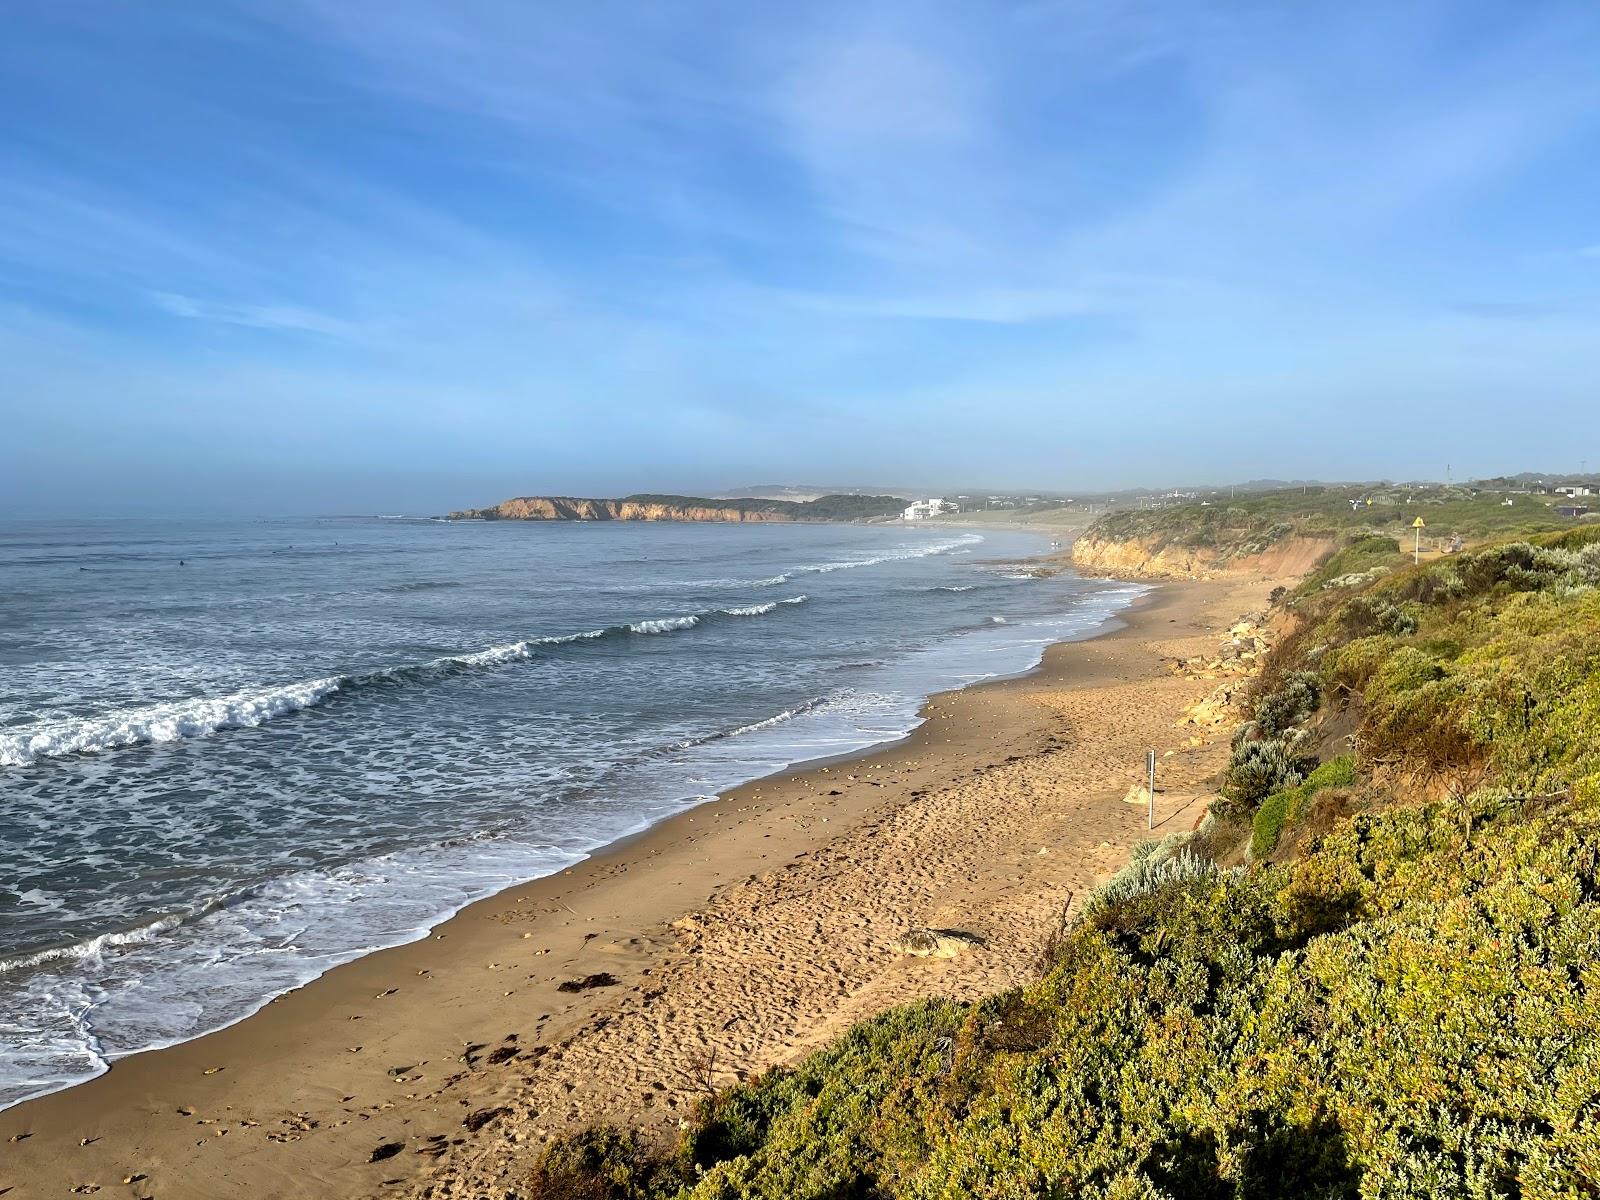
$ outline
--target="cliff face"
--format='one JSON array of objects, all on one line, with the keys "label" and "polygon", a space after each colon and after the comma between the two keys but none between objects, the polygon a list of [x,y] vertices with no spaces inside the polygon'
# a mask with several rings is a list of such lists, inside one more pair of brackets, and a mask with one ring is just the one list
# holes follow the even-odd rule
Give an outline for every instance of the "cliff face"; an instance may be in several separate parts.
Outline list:
[{"label": "cliff face", "polygon": [[1160,535],[1114,539],[1085,534],[1073,542],[1072,561],[1082,571],[1128,577],[1163,579],[1198,579],[1247,574],[1275,577],[1307,575],[1338,548],[1335,539],[1297,536],[1285,538],[1258,552],[1239,554],[1225,548],[1187,546]]},{"label": "cliff face", "polygon": [[449,519],[556,521],[665,521],[763,523],[801,521],[849,521],[898,516],[907,501],[891,496],[829,495],[805,502],[745,498],[721,500],[671,495],[640,494],[616,499],[546,496],[518,497],[487,507],[450,512]]},{"label": "cliff face", "polygon": [[612,521],[786,522],[795,519],[784,513],[745,508],[735,505],[684,505],[656,502],[565,497],[517,497],[488,508],[465,510],[449,514],[451,519]]}]

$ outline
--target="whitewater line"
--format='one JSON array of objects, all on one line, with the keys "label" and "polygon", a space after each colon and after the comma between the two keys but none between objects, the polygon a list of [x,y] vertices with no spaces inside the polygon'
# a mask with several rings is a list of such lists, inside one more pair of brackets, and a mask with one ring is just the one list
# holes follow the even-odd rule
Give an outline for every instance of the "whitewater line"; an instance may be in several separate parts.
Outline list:
[{"label": "whitewater line", "polygon": [[44,759],[200,738],[222,730],[252,728],[276,718],[318,706],[335,695],[369,685],[430,679],[466,668],[491,667],[535,657],[538,648],[573,644],[618,635],[660,635],[688,629],[713,616],[748,617],[774,612],[778,606],[804,603],[808,597],[802,596],[742,609],[719,609],[673,617],[651,619],[570,634],[520,640],[457,655],[361,673],[332,675],[306,681],[241,690],[226,695],[158,703],[120,710],[100,716],[65,718],[0,734],[0,767],[24,767]]}]

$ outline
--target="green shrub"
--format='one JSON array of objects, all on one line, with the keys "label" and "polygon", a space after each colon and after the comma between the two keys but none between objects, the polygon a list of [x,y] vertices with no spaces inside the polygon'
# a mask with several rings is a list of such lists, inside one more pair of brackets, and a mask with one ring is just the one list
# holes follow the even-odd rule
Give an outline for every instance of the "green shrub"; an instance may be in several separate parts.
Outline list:
[{"label": "green shrub", "polygon": [[1391,693],[1410,691],[1444,677],[1445,671],[1439,663],[1416,647],[1403,645],[1394,648],[1386,657],[1379,668],[1373,686]]},{"label": "green shrub", "polygon": [[1414,617],[1386,599],[1365,594],[1361,594],[1351,598],[1342,605],[1335,618],[1347,637],[1358,638],[1378,634],[1397,636],[1407,636],[1416,632],[1418,625]]},{"label": "green shrub", "polygon": [[[1600,920],[1594,877],[1600,817],[1594,804],[1532,808],[1509,797],[1482,796],[1466,844],[1455,804],[1358,814],[1295,862],[1184,880],[1129,898],[1116,921],[1079,923],[1054,969],[1036,983],[968,1006],[930,1005],[885,1014],[795,1066],[733,1089],[699,1120],[725,1122],[732,1103],[751,1116],[725,1157],[703,1153],[700,1172],[655,1194],[680,1200],[1016,1197],[1162,1198],[1219,1197],[1575,1197],[1589,1195],[1600,1154],[1600,972],[1594,967]],[[1312,773],[1332,786],[1352,778],[1350,762],[1334,760]],[[694,1121],[685,1144],[712,1145]]]},{"label": "green shrub", "polygon": [[1344,755],[1322,764],[1314,770],[1296,787],[1277,791],[1263,801],[1256,813],[1252,825],[1251,857],[1257,860],[1264,859],[1276,846],[1285,827],[1293,823],[1311,797],[1324,788],[1350,786],[1357,776],[1354,755]]},{"label": "green shrub", "polygon": [[1336,757],[1318,766],[1307,779],[1305,785],[1313,791],[1328,787],[1341,787],[1350,786],[1356,782],[1357,770],[1355,756],[1346,754]]},{"label": "green shrub", "polygon": [[1278,737],[1313,713],[1318,707],[1321,697],[1320,682],[1316,672],[1298,671],[1287,675],[1275,690],[1257,699],[1252,709],[1253,733],[1260,738]]},{"label": "green shrub", "polygon": [[1299,595],[1308,596],[1330,587],[1348,587],[1370,582],[1404,560],[1399,543],[1395,538],[1383,535],[1364,534],[1358,535],[1303,581],[1298,590]]},{"label": "green shrub", "polygon": [[554,1141],[535,1160],[528,1182],[531,1200],[643,1200],[675,1190],[684,1180],[666,1163],[650,1153],[637,1133],[606,1127],[594,1127]]},{"label": "green shrub", "polygon": [[1600,541],[1572,539],[1564,543],[1514,542],[1456,556],[1411,575],[1400,592],[1401,598],[1436,604],[1441,600],[1460,602],[1499,593],[1549,591],[1581,592],[1600,587]]},{"label": "green shrub", "polygon": [[1170,885],[1210,879],[1219,871],[1213,862],[1192,852],[1188,847],[1186,835],[1176,835],[1164,841],[1141,843],[1125,868],[1090,895],[1083,908],[1083,919],[1092,921],[1103,914]]},{"label": "green shrub", "polygon": [[1252,809],[1273,792],[1298,784],[1303,779],[1311,764],[1304,755],[1292,748],[1289,742],[1280,737],[1255,741],[1243,741],[1233,751],[1225,775],[1224,796],[1235,807],[1227,811]]},{"label": "green shrub", "polygon": [[1252,825],[1251,857],[1256,860],[1264,859],[1276,845],[1289,816],[1290,806],[1300,797],[1300,790],[1296,788],[1275,792],[1264,800],[1256,811]]},{"label": "green shrub", "polygon": [[1383,635],[1358,638],[1324,655],[1320,664],[1324,676],[1330,685],[1349,693],[1362,693],[1392,652],[1395,644],[1394,639]]}]

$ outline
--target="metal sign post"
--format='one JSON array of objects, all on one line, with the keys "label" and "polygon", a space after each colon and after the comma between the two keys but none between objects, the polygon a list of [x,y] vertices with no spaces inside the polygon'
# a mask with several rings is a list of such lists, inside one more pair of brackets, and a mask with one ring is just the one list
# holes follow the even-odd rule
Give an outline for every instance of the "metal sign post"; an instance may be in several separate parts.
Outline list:
[{"label": "metal sign post", "polygon": [[1154,830],[1154,809],[1156,758],[1156,751],[1152,748],[1147,751],[1147,764],[1149,791],[1147,821],[1147,829]]},{"label": "metal sign post", "polygon": [[1415,535],[1414,552],[1414,566],[1420,562],[1420,536],[1422,529],[1426,526],[1423,520],[1419,515],[1413,523]]}]

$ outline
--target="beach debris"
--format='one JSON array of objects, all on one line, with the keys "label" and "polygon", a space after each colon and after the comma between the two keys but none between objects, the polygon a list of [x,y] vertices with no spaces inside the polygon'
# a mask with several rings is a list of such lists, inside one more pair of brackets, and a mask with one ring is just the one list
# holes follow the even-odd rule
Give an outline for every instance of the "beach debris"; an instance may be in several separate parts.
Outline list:
[{"label": "beach debris", "polygon": [[224,1066],[216,1066],[204,1069],[203,1074],[209,1076],[220,1072],[226,1069]]},{"label": "beach debris", "polygon": [[500,1046],[491,1051],[487,1057],[490,1065],[499,1065],[515,1057],[519,1052],[516,1046]]},{"label": "beach debris", "polygon": [[33,1136],[32,1131],[15,1134],[11,1136],[7,1141],[14,1143],[18,1143],[27,1139]]},{"label": "beach debris", "polygon": [[101,1140],[100,1137],[81,1137],[79,1143],[80,1147],[85,1147]]},{"label": "beach debris", "polygon": [[971,947],[984,945],[983,940],[977,936],[960,930],[925,927],[912,930],[894,944],[894,949],[899,953],[920,957],[941,958],[953,958]]},{"label": "beach debris", "polygon": [[374,998],[383,998],[398,993],[398,987],[392,987],[382,992],[378,993]]},{"label": "beach debris", "polygon": [[72,1187],[70,1191],[75,1194],[91,1194],[100,1191],[100,1185],[93,1183],[88,1183]]},{"label": "beach debris", "polygon": [[563,993],[575,993],[596,988],[608,987],[617,985],[619,981],[615,976],[607,972],[599,972],[577,979],[564,981],[558,985],[557,990]]},{"label": "beach debris", "polygon": [[392,1077],[398,1077],[407,1075],[411,1072],[416,1069],[416,1065],[408,1065],[404,1066],[396,1066],[388,1069],[388,1074]]},{"label": "beach debris", "polygon": [[369,1157],[369,1163],[381,1162],[398,1154],[405,1148],[405,1142],[384,1142],[374,1149]]},{"label": "beach debris", "polygon": [[477,1132],[486,1125],[502,1116],[509,1114],[511,1110],[507,1107],[501,1106],[493,1108],[477,1110],[463,1119],[462,1124],[469,1132]]},{"label": "beach debris", "polygon": [[142,1173],[136,1173],[124,1177],[122,1181],[123,1185],[129,1185],[146,1180],[148,1176]]}]

